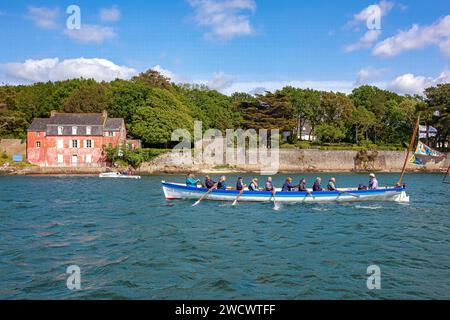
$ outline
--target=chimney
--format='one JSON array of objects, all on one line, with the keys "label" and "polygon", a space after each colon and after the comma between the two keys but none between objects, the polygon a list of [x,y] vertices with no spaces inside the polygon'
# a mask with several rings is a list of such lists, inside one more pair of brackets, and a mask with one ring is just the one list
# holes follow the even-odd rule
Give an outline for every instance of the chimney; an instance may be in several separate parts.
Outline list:
[{"label": "chimney", "polygon": [[108,117],[108,114],[106,110],[103,110],[102,115],[103,121],[103,123],[104,125]]},{"label": "chimney", "polygon": [[50,115],[50,117],[54,117],[56,115],[57,111],[55,110],[51,110]]}]

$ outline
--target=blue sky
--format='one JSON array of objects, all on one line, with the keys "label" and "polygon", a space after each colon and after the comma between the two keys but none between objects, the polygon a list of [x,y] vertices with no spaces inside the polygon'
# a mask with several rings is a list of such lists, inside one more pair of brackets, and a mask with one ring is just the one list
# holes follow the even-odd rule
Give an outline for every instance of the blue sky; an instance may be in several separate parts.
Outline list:
[{"label": "blue sky", "polygon": [[[176,82],[193,82],[202,83],[228,94],[234,91],[252,92],[258,88],[274,90],[286,85],[348,92],[359,84],[372,84],[402,93],[421,93],[424,87],[450,81],[448,66],[450,58],[450,4],[448,0],[420,1],[362,1],[338,0],[334,1],[256,0],[88,1],[27,1],[18,0],[0,2],[0,81],[13,84],[62,79],[81,76],[107,80],[117,77],[128,78],[140,71],[153,68],[169,76]],[[71,30],[66,28],[67,6],[76,4],[81,10],[81,29]],[[374,21],[379,16],[381,25],[368,29],[367,20]]]}]

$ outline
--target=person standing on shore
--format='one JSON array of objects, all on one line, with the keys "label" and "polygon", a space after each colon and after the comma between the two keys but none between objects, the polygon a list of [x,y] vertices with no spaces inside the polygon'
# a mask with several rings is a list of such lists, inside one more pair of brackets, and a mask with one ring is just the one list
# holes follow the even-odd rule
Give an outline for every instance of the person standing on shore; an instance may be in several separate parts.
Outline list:
[{"label": "person standing on shore", "polygon": [[321,177],[317,177],[316,180],[313,185],[312,189],[316,192],[323,191],[322,187],[321,186]]},{"label": "person standing on shore", "polygon": [[369,184],[369,190],[373,190],[378,189],[378,182],[376,178],[374,173],[372,173],[368,176],[370,177]]}]

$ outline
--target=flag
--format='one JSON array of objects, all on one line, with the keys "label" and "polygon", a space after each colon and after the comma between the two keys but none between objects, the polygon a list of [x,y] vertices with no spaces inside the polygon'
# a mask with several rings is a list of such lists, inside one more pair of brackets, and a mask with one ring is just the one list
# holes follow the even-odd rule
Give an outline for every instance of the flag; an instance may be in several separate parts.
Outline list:
[{"label": "flag", "polygon": [[431,148],[423,143],[419,141],[415,152],[415,155],[429,156],[432,157],[439,157],[437,158],[445,157],[445,154],[439,152]]},{"label": "flag", "polygon": [[[427,138],[427,126],[420,125],[419,128],[419,138],[421,139],[423,139]],[[435,137],[437,134],[437,129],[431,126],[428,126],[428,137]]]},{"label": "flag", "polygon": [[416,156],[414,153],[411,158],[410,157],[409,162],[417,165],[424,165],[423,160],[420,156]]}]

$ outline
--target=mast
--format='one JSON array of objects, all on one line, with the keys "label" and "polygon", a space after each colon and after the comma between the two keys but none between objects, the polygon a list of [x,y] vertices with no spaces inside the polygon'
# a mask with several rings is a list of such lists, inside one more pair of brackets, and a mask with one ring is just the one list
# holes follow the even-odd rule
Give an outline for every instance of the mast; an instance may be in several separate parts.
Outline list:
[{"label": "mast", "polygon": [[408,161],[409,160],[409,156],[412,150],[415,140],[417,132],[419,127],[420,119],[420,113],[419,113],[414,130],[411,139],[405,159],[401,174],[399,181],[397,182],[397,186],[401,186],[403,181],[403,179]]}]

